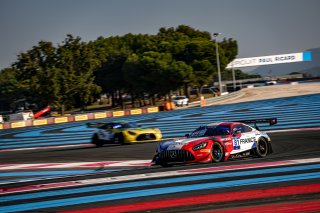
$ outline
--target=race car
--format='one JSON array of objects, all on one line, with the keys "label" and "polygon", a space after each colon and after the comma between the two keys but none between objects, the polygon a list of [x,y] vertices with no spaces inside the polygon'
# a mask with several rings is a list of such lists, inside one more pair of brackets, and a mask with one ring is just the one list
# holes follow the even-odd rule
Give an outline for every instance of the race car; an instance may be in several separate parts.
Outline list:
[{"label": "race car", "polygon": [[[273,125],[277,123],[277,118],[268,118],[266,119],[261,119],[231,122],[212,123],[204,126],[200,126],[190,134],[187,134],[186,137],[171,140],[163,142],[157,147],[155,156],[154,156],[152,161],[154,165],[168,166],[177,163],[211,162],[216,162],[225,161],[231,158],[237,158],[251,156],[264,157],[272,152],[271,138],[264,132],[260,131],[256,124],[269,122],[269,125]],[[248,125],[245,123],[254,123],[255,128]]]},{"label": "race car", "polygon": [[108,143],[119,144],[123,145],[124,144],[128,144],[140,142],[154,141],[158,141],[162,139],[162,134],[159,128],[143,128],[135,122],[128,122],[122,121],[118,122],[114,122],[102,123],[95,122],[91,123],[87,123],[87,126],[93,128],[98,128],[94,132],[91,141],[96,147],[100,147]]}]

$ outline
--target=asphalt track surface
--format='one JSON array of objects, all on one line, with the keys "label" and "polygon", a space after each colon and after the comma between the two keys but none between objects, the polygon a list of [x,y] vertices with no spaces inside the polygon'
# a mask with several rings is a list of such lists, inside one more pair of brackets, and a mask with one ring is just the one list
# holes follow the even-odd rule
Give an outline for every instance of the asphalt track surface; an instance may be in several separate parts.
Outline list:
[{"label": "asphalt track surface", "polygon": [[[61,148],[44,150],[43,149],[26,151],[6,152],[1,153],[0,162],[5,162],[10,164],[17,163],[32,163],[55,162],[65,162],[90,161],[94,162],[99,161],[104,161],[139,160],[152,159],[156,148],[159,142],[152,142],[148,143],[131,145],[108,145],[98,148],[93,146],[83,147]],[[316,157],[320,156],[320,130],[309,131],[294,131],[273,133],[269,133],[273,143],[274,152],[268,159],[280,160],[287,159],[296,159],[310,157]]]},{"label": "asphalt track surface", "polygon": [[[52,174],[58,169],[48,169],[30,168],[22,170],[0,170],[0,212],[145,212],[273,212],[320,212],[320,135],[319,124],[310,122],[313,126],[302,127],[298,130],[270,132],[274,153],[264,158],[249,158],[230,160],[226,162],[201,164],[181,165],[165,168],[158,166],[112,167],[103,166],[92,168],[74,168],[72,172],[68,170],[59,170],[67,173],[56,176]],[[7,164],[30,164],[56,162],[71,162],[86,161],[90,162],[140,160],[152,159],[157,142],[123,146],[113,145],[97,148],[89,146],[57,148],[47,148],[17,151],[0,152],[1,167]],[[192,119],[196,120],[198,115],[191,115]],[[41,172],[46,172],[46,176],[40,176]],[[314,113],[318,108],[313,108]]]}]

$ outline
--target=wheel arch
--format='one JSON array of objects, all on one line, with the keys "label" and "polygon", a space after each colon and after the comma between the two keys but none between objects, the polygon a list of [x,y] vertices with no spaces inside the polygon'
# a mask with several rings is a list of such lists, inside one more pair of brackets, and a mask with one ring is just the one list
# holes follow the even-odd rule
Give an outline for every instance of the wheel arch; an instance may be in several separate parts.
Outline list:
[{"label": "wheel arch", "polygon": [[269,154],[273,153],[272,144],[271,146],[271,141],[269,140],[270,139],[265,136],[261,136],[261,137],[260,136],[258,140],[261,138],[262,138],[266,140],[267,142],[268,147],[268,151],[267,154]]},{"label": "wheel arch", "polygon": [[118,138],[123,141],[120,141],[120,144],[124,145],[126,143],[126,139],[125,135],[121,130],[120,132],[116,132],[114,135],[114,139],[113,139],[114,141],[116,137],[120,137]]},{"label": "wheel arch", "polygon": [[[222,142],[218,141],[210,140],[212,141],[211,152],[211,157],[213,162],[219,162],[227,160],[225,158],[227,157],[225,156],[226,150],[224,144]],[[219,161],[218,159],[218,161],[214,159],[213,152],[213,148],[217,143],[222,149],[222,155],[220,159]]]}]

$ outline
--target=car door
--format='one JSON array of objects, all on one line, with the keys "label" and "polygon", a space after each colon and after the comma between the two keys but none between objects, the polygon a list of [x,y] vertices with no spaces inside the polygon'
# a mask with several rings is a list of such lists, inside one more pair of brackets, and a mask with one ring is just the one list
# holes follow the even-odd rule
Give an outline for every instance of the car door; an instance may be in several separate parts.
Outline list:
[{"label": "car door", "polygon": [[99,130],[98,135],[99,133],[99,138],[106,141],[112,141],[114,137],[113,126],[113,124],[108,124],[110,125],[107,125],[103,128]]},{"label": "car door", "polygon": [[243,124],[237,124],[232,127],[233,142],[233,152],[232,150],[231,154],[239,153],[248,150],[252,149],[255,143],[255,136],[253,130],[252,132],[252,128]]}]

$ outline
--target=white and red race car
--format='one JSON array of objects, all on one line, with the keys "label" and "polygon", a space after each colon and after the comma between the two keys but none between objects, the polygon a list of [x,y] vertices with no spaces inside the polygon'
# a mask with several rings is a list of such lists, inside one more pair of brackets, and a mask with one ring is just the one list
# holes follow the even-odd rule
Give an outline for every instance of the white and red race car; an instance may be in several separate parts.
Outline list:
[{"label": "white and red race car", "polygon": [[[264,157],[272,152],[271,138],[264,132],[260,131],[256,124],[259,123],[269,123],[271,126],[277,123],[277,118],[267,118],[268,119],[245,120],[247,121],[230,122],[212,123],[204,126],[200,126],[190,134],[187,134],[185,138],[180,138],[163,142],[157,147],[155,156],[152,161],[156,165],[168,166],[168,165],[176,163],[212,162],[226,161],[230,158],[235,158],[251,156]],[[248,125],[245,123],[254,123],[255,128]]]}]

